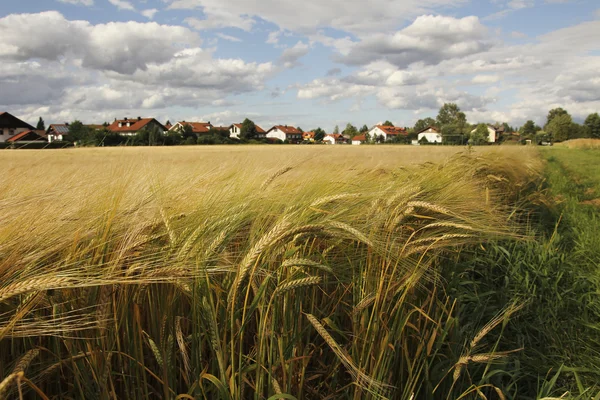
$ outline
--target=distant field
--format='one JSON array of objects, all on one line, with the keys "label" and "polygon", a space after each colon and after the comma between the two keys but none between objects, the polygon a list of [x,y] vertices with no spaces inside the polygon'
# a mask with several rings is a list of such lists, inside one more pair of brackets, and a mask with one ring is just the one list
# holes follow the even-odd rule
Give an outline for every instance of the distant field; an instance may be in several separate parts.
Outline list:
[{"label": "distant field", "polygon": [[[587,395],[597,380],[591,325],[597,324],[594,312],[571,322],[580,298],[595,290],[592,283],[574,290],[592,275],[572,276],[566,255],[571,248],[553,232],[561,212],[560,193],[550,193],[546,185],[555,185],[559,176],[550,174],[550,183],[543,182],[544,164],[537,148],[524,146],[467,148],[423,146],[197,146],[170,148],[109,148],[0,152],[7,179],[0,181],[0,284],[0,380],[0,397],[17,395],[17,384],[31,396],[35,390],[51,398],[240,398],[271,399],[331,398],[342,399],[385,398],[401,399],[472,398],[478,393],[491,398],[539,398],[571,391]],[[578,333],[577,339],[562,335],[565,325]],[[553,148],[551,154],[570,151]]]}]

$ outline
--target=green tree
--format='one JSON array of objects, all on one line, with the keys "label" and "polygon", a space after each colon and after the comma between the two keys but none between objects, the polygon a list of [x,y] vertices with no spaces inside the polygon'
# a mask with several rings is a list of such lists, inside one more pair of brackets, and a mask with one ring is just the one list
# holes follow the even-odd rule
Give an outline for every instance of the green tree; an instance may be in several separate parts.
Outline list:
[{"label": "green tree", "polygon": [[464,121],[466,124],[466,118],[465,114],[461,112],[460,108],[454,103],[445,103],[440,109],[437,118],[437,124],[441,127],[448,124],[455,124]]},{"label": "green tree", "polygon": [[350,123],[348,123],[343,133],[346,135],[349,135],[351,138],[357,135],[358,131],[357,128]]},{"label": "green tree", "polygon": [[184,142],[195,142],[197,138],[197,135],[193,132],[193,128],[191,124],[188,124],[184,123],[182,128],[181,131],[181,135]]},{"label": "green tree", "polygon": [[474,145],[479,145],[484,144],[488,142],[489,134],[487,124],[482,123],[477,125],[474,132],[470,132],[469,144]]},{"label": "green tree", "polygon": [[533,137],[536,133],[537,132],[535,123],[531,120],[529,120],[521,127],[520,131],[521,135],[528,138],[533,138]]},{"label": "green tree", "polygon": [[303,133],[304,132],[301,127],[297,126],[299,127],[296,127],[296,129]]},{"label": "green tree", "polygon": [[546,127],[545,131],[550,134],[553,140],[558,142],[568,140],[570,137],[570,133],[572,125],[572,120],[571,116],[567,113],[561,113],[551,118],[550,123]]},{"label": "green tree", "polygon": [[39,119],[36,128],[38,130],[45,130],[45,123],[41,116]]},{"label": "green tree", "polygon": [[362,133],[367,133],[369,131],[369,127],[368,129],[367,125],[364,125],[360,128],[359,133],[364,134]]},{"label": "green tree", "polygon": [[66,140],[82,145],[90,145],[95,144],[95,138],[89,128],[83,125],[82,121],[76,120],[69,124],[69,131],[66,136]]},{"label": "green tree", "polygon": [[427,127],[436,125],[436,121],[432,118],[428,117],[424,119],[420,119],[415,123],[414,130],[417,134],[418,133],[422,131],[427,128]]},{"label": "green tree", "polygon": [[559,116],[569,115],[567,111],[562,108],[558,107],[560,108],[551,109],[548,114],[546,124],[544,125],[544,129],[547,130],[546,128],[549,126],[553,119]]},{"label": "green tree", "polygon": [[326,134],[324,130],[319,127],[318,128],[314,130],[314,140],[318,142],[323,140],[323,139],[325,135]]},{"label": "green tree", "polygon": [[584,122],[584,126],[587,132],[588,137],[596,138],[600,138],[600,115],[597,113],[593,113],[586,118]]},{"label": "green tree", "polygon": [[242,122],[242,125],[240,131],[240,138],[246,140],[251,140],[256,138],[257,134],[256,126],[254,122],[247,118]]},{"label": "green tree", "polygon": [[383,126],[389,126],[393,127],[394,126],[392,122],[388,120],[386,120],[383,124]]},{"label": "green tree", "polygon": [[336,125],[333,131],[333,134],[339,134],[339,129],[338,125]]}]

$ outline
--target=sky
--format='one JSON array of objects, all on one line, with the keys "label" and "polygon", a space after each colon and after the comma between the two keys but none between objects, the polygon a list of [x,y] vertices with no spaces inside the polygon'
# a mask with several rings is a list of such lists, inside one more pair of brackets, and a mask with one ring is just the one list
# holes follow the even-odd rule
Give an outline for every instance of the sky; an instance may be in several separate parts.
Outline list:
[{"label": "sky", "polygon": [[336,125],[372,126],[389,119],[397,126],[412,126],[420,118],[435,117],[443,103],[454,102],[466,113],[469,123],[504,122],[520,127],[529,118],[542,125],[550,108],[563,107],[579,122],[591,113],[600,111],[600,0],[150,0],[0,0],[0,111],[7,111],[34,125],[40,116],[49,124],[77,120],[92,124],[124,118],[154,117],[161,121],[210,121],[214,126],[238,123],[247,117],[266,129],[276,124],[299,126],[306,130],[321,127],[330,133]]}]

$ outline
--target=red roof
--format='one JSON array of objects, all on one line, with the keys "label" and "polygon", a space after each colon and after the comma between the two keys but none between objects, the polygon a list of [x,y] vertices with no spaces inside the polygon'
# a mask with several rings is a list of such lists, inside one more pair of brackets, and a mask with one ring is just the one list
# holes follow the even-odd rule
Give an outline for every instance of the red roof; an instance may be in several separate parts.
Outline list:
[{"label": "red roof", "polygon": [[315,132],[313,131],[309,131],[311,132],[304,132],[303,135],[304,138],[308,138],[308,139],[316,137],[315,136]]},{"label": "red roof", "polygon": [[388,135],[399,135],[397,134],[404,135],[408,135],[406,128],[390,126],[378,125],[376,125],[379,129],[383,131]]},{"label": "red roof", "polygon": [[286,134],[302,134],[302,132],[294,127],[285,125],[285,126],[280,125],[272,127],[269,131],[270,131],[274,129],[278,129]]},{"label": "red roof", "polygon": [[28,141],[47,141],[46,133],[42,130],[28,130],[15,135],[11,137],[6,140],[7,142]]},{"label": "red roof", "polygon": [[[265,131],[259,126],[255,124],[257,134],[258,133],[265,133]],[[242,126],[242,124],[241,123],[237,123],[232,125],[235,126],[239,129],[241,130]]]},{"label": "red roof", "polygon": [[194,133],[201,134],[208,133],[213,126],[209,123],[211,122],[206,123],[202,122],[190,122],[182,121],[177,124],[179,124],[183,126],[188,125],[192,127],[192,132]]},{"label": "red roof", "polygon": [[366,141],[366,134],[361,134],[363,135],[358,135],[353,137],[352,140],[353,141],[362,141],[360,142]]},{"label": "red roof", "polygon": [[[154,121],[157,124],[164,129],[166,129],[163,125],[153,118],[141,118],[137,119],[131,119],[115,120],[107,129],[112,132],[119,133],[134,133],[139,131],[145,127],[150,123]],[[132,125],[127,126],[128,122]],[[120,122],[122,126],[118,126]]]}]

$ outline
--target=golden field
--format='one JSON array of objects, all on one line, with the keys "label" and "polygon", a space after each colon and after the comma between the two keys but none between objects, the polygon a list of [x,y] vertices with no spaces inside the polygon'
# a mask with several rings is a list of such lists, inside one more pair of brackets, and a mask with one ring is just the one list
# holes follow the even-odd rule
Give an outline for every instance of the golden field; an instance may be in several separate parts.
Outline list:
[{"label": "golden field", "polygon": [[520,219],[522,195],[538,183],[542,164],[535,149],[523,147],[465,149],[453,147],[365,146],[243,146],[209,147],[192,146],[173,148],[103,148],[37,151],[5,151],[0,154],[8,178],[0,181],[0,316],[0,397],[25,392],[36,396],[86,398],[342,398],[455,398],[482,393],[503,397],[504,387],[487,370],[519,349],[501,347],[488,337],[499,334],[523,302],[499,305],[489,317],[466,329],[457,324],[458,300],[448,291],[441,271],[471,251],[497,240],[519,241],[527,238]]}]

